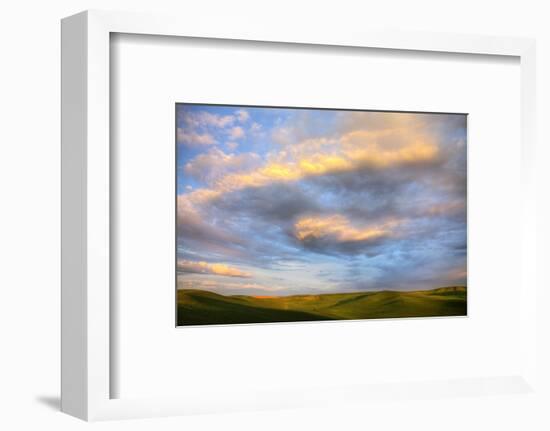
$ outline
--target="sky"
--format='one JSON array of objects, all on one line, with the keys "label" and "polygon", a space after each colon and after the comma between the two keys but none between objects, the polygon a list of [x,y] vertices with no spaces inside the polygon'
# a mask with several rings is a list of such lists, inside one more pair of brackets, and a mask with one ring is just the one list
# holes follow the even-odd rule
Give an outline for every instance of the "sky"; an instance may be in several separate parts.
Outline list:
[{"label": "sky", "polygon": [[261,296],[390,290],[414,290],[466,284],[467,235],[466,230],[466,115],[249,107],[178,104],[176,108],[177,146],[177,282],[180,289],[202,289],[228,295],[239,294]]}]

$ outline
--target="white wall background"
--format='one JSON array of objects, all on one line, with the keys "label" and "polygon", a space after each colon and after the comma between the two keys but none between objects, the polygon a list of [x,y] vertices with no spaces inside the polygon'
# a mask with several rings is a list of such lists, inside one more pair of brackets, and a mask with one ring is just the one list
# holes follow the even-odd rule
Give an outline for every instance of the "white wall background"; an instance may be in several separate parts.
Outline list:
[{"label": "white wall background", "polygon": [[[550,148],[550,130],[546,126],[550,118],[550,12],[546,1],[463,0],[459,1],[421,0],[348,1],[344,0],[301,2],[289,0],[253,1],[169,0],[60,0],[53,2],[22,0],[3,4],[0,14],[0,203],[0,428],[14,430],[42,427],[60,430],[84,428],[88,425],[58,412],[59,382],[59,184],[60,18],[89,8],[196,14],[207,26],[219,20],[230,20],[237,26],[248,19],[279,21],[283,27],[289,22],[306,27],[311,24],[360,29],[365,27],[537,37],[538,43],[539,162],[538,179],[541,189],[550,188]],[[384,403],[344,408],[204,416],[96,424],[101,429],[128,429],[249,430],[310,429],[360,429],[393,430],[416,424],[422,430],[509,429],[541,430],[550,428],[544,406],[531,402],[530,397],[463,399],[446,402]],[[548,266],[547,242],[550,237],[548,226],[542,226],[539,264]],[[540,201],[539,220],[550,220],[549,192]],[[542,359],[550,363],[546,342],[541,347]],[[544,292],[539,299],[542,312],[549,295]],[[548,329],[549,318],[541,316]]]}]

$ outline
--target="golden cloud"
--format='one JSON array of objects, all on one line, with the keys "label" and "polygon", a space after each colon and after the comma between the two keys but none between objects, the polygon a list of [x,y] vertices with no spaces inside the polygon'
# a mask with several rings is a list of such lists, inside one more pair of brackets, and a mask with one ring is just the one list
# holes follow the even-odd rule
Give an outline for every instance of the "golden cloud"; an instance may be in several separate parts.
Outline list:
[{"label": "golden cloud", "polygon": [[398,129],[378,132],[360,131],[351,132],[342,137],[342,143],[343,151],[346,157],[354,162],[355,166],[369,166],[379,168],[385,168],[395,166],[428,162],[436,159],[439,153],[438,147],[427,136],[416,136],[414,135],[407,137],[407,131]]},{"label": "golden cloud", "polygon": [[270,154],[269,159],[264,165],[248,171],[229,173],[217,179],[210,189],[202,189],[201,195],[194,192],[189,197],[190,202],[202,203],[211,198],[215,198],[223,194],[249,187],[261,187],[274,183],[294,182],[305,178],[345,172],[351,172],[366,168],[381,169],[433,162],[439,159],[439,148],[434,139],[419,126],[412,127],[408,118],[407,127],[400,126],[381,130],[354,130],[343,134],[338,138],[326,138],[308,139],[298,143],[284,147],[276,153]]},{"label": "golden cloud", "polygon": [[251,274],[222,263],[210,263],[202,261],[192,261],[181,259],[179,259],[177,265],[179,270],[183,272],[201,274],[219,275],[223,276],[245,278],[250,278]]},{"label": "golden cloud", "polygon": [[307,241],[313,239],[330,238],[339,242],[349,242],[374,240],[392,235],[392,228],[396,226],[400,222],[392,220],[376,226],[360,227],[353,226],[349,220],[342,215],[336,214],[336,215],[317,217],[309,217],[303,218],[297,221],[294,226],[296,238],[301,241]]}]

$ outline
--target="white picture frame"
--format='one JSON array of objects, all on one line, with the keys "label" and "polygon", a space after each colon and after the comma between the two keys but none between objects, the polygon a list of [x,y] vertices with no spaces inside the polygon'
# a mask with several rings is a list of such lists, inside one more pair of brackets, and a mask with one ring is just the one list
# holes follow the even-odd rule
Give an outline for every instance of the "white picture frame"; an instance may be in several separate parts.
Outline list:
[{"label": "white picture frame", "polygon": [[[337,398],[351,401],[398,397],[406,399],[434,398],[451,396],[536,391],[540,373],[536,366],[537,321],[536,314],[537,283],[535,261],[537,230],[534,222],[536,194],[534,181],[536,100],[535,73],[535,41],[530,39],[467,35],[434,34],[363,30],[347,34],[281,27],[275,23],[271,26],[235,28],[230,23],[212,28],[194,20],[192,16],[175,17],[133,13],[88,11],[63,19],[62,24],[62,374],[61,408],[64,412],[86,420],[99,420],[288,407],[325,405]],[[117,348],[110,332],[110,191],[110,82],[110,36],[115,33],[272,42],[339,47],[359,47],[414,51],[512,56],[520,58],[521,82],[522,217],[521,326],[523,373],[498,379],[486,378],[416,384],[390,385],[374,385],[370,388],[320,389],[311,392],[290,390],[283,394],[267,394],[261,398],[252,393],[249,398],[216,403],[200,397],[190,400],[168,398],[114,399],[110,397],[111,385],[110,351]]]}]

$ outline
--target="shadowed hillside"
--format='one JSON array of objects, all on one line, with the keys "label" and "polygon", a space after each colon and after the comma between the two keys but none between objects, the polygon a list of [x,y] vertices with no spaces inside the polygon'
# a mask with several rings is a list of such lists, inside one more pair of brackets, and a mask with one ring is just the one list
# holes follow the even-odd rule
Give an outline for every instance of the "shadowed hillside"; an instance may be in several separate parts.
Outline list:
[{"label": "shadowed hillside", "polygon": [[178,325],[197,325],[282,322],[387,318],[445,316],[462,316],[467,314],[466,300],[467,290],[465,286],[453,286],[427,290],[406,292],[396,291],[362,292],[333,294],[260,297],[241,295],[226,296],[203,290],[178,290],[177,295],[178,304],[177,315]]}]

